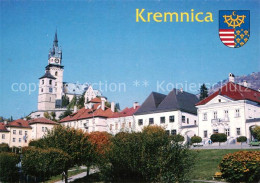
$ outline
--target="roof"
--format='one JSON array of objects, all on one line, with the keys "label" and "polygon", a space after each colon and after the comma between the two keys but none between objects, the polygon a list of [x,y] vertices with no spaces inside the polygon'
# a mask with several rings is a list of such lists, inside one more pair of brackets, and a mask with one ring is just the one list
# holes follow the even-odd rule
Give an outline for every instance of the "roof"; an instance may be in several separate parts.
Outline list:
[{"label": "roof", "polygon": [[0,125],[0,132],[9,132],[7,129],[5,124],[1,122]]},{"label": "roof", "polygon": [[31,125],[30,127],[29,122],[22,119],[18,119],[18,120],[13,121],[7,124],[6,127],[10,127],[25,128],[31,128]]},{"label": "roof", "polygon": [[260,92],[257,91],[252,89],[232,82],[229,82],[226,84],[217,91],[213,93],[213,94],[196,104],[197,106],[199,105],[203,105],[207,103],[217,96],[219,95],[228,97],[229,98],[235,100],[249,100],[255,102],[260,103]]},{"label": "roof", "polygon": [[113,114],[112,118],[116,118],[121,117],[131,116],[138,110],[140,106],[136,106],[135,110],[134,107],[129,108],[127,107],[123,110],[120,112],[116,112],[118,113]]},{"label": "roof", "polygon": [[252,119],[248,119],[247,118],[246,123],[256,122],[260,122],[260,118],[253,118]]},{"label": "roof", "polygon": [[38,123],[45,124],[50,124],[54,125],[58,124],[58,123],[43,117],[39,118],[37,118],[30,120],[29,119],[29,123],[30,125]]},{"label": "roof", "polygon": [[51,73],[47,70],[43,76],[38,79],[40,79],[45,78],[56,79],[55,77],[51,75]]},{"label": "roof", "polygon": [[152,92],[141,106],[135,113],[135,115],[148,114],[148,113],[161,112],[172,111],[179,110],[181,111],[190,113],[195,114],[197,113],[197,108],[196,110],[195,104],[199,101],[196,95],[186,92],[175,89],[173,89],[167,96],[159,93]]},{"label": "roof", "polygon": [[64,93],[67,94],[81,95],[87,90],[89,85],[88,84],[84,84],[70,83],[65,82],[63,83],[64,89]]},{"label": "roof", "polygon": [[92,103],[101,103],[101,98],[95,97],[97,98],[95,98],[89,101]]}]

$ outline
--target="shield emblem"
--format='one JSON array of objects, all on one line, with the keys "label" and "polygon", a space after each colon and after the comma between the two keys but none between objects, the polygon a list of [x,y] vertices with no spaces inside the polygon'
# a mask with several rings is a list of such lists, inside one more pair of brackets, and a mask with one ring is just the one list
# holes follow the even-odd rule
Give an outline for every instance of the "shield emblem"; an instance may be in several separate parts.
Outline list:
[{"label": "shield emblem", "polygon": [[250,11],[248,10],[220,10],[219,13],[219,37],[223,44],[231,48],[238,48],[243,46],[249,40],[250,32]]}]

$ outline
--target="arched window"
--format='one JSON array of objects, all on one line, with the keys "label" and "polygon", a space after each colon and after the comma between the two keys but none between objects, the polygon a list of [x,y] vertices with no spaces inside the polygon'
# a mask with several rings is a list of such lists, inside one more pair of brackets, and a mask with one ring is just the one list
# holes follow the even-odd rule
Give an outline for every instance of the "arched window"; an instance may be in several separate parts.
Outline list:
[{"label": "arched window", "polygon": [[58,72],[56,70],[55,75],[56,76],[58,76]]},{"label": "arched window", "polygon": [[43,92],[43,88],[42,87],[41,92]]}]

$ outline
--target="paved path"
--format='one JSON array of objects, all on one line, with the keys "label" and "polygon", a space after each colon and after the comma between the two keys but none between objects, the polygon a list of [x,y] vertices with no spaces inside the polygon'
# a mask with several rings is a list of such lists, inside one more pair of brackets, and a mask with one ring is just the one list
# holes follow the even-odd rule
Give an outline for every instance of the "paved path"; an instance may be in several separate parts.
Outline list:
[{"label": "paved path", "polygon": [[211,145],[207,145],[209,144],[203,146],[197,147],[195,147],[191,146],[191,149],[260,149],[260,146],[250,146],[247,144],[243,144],[242,146],[239,144],[222,144],[219,146],[217,142],[215,145],[215,143]]},{"label": "paved path", "polygon": [[[87,176],[87,172],[82,172],[82,173],[72,176],[68,178],[68,182],[72,182],[76,180],[77,179],[83,178],[83,177]],[[96,170],[91,169],[90,172],[90,174],[92,174],[96,172]],[[62,183],[66,182],[61,180],[56,182],[54,183]]]}]

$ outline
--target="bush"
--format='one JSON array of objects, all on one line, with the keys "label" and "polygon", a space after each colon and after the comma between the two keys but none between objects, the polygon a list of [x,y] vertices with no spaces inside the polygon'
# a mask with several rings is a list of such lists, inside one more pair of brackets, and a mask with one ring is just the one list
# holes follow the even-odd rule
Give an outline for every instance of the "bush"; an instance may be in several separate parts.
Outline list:
[{"label": "bush", "polygon": [[191,136],[191,141],[194,145],[194,143],[198,143],[202,142],[202,138],[199,136],[193,136],[192,138]]},{"label": "bush", "polygon": [[226,142],[227,140],[227,135],[223,133],[215,133],[217,134],[212,134],[210,138],[212,142],[219,142],[219,146],[221,142]]},{"label": "bush", "polygon": [[241,151],[233,153],[232,153],[225,155],[220,164],[220,169],[222,173],[223,178],[224,178],[228,181],[233,183],[240,182],[256,182],[260,181],[258,180],[260,176],[260,151]]},{"label": "bush", "polygon": [[0,180],[3,181],[13,181],[17,180],[19,176],[18,171],[18,167],[16,167],[20,160],[19,155],[15,154],[16,153],[5,152],[1,152],[0,155]]},{"label": "bush", "polygon": [[237,142],[241,142],[241,146],[242,144],[242,143],[247,141],[247,137],[243,136],[239,136],[241,137],[237,137]]},{"label": "bush", "polygon": [[22,162],[23,169],[24,173],[30,175],[38,177],[40,177],[43,181],[52,176],[61,174],[63,171],[69,167],[70,159],[70,158],[67,153],[65,153],[61,150],[56,149],[52,148],[46,149],[41,149],[33,147],[31,148],[26,148],[24,151]]},{"label": "bush", "polygon": [[105,174],[107,179],[113,179],[122,182],[129,180],[133,181],[133,178],[139,180],[145,180],[151,182],[183,182],[188,180],[188,176],[194,164],[194,157],[192,151],[185,146],[184,146],[172,141],[171,137],[166,134],[163,128],[155,126],[144,127],[142,132],[135,133],[121,132],[115,135],[112,139],[112,143],[111,148],[108,154],[108,161],[105,165],[100,167],[101,173]]},{"label": "bush", "polygon": [[175,135],[171,135],[170,138],[175,142],[183,142],[184,140],[184,136],[183,136],[179,134]]},{"label": "bush", "polygon": [[1,143],[0,146],[0,152],[10,152],[10,150],[9,145],[5,143]]},{"label": "bush", "polygon": [[252,129],[252,133],[255,139],[258,139],[260,142],[260,126],[257,126],[257,125],[253,128]]}]

